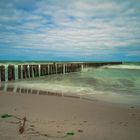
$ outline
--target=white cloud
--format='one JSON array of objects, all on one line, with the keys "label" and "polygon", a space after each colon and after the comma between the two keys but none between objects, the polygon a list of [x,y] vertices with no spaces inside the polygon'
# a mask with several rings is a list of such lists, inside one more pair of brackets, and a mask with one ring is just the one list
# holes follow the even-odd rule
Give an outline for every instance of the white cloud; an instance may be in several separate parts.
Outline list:
[{"label": "white cloud", "polygon": [[[77,52],[79,49],[82,55],[89,56],[95,55],[94,51],[95,49],[96,54],[104,55],[111,54],[115,53],[115,51],[119,51],[119,48],[127,48],[140,45],[139,35],[140,37],[140,17],[136,14],[140,14],[138,10],[138,6],[134,6],[130,7],[131,2],[125,0],[122,2],[118,0],[115,1],[111,0],[104,1],[98,0],[74,0],[68,1],[60,0],[49,1],[43,0],[45,1],[39,1],[35,4],[35,8],[33,10],[25,11],[20,9],[16,9],[17,3],[15,0],[14,4],[10,4],[5,9],[9,11],[1,10],[5,14],[0,14],[0,18],[4,21],[9,21],[5,23],[5,26],[2,22],[0,27],[4,27],[7,31],[7,33],[3,32],[0,33],[0,42],[11,43],[15,44],[11,47],[15,48],[36,49],[46,49],[55,50],[59,53],[54,55],[64,55],[63,51],[69,55],[81,55],[73,52],[73,51]],[[29,1],[22,1],[22,5],[26,5]],[[12,20],[16,23],[16,26],[13,26]],[[11,16],[10,12],[14,14]],[[40,53],[46,53],[41,51]],[[139,3],[136,5],[140,5]]]}]

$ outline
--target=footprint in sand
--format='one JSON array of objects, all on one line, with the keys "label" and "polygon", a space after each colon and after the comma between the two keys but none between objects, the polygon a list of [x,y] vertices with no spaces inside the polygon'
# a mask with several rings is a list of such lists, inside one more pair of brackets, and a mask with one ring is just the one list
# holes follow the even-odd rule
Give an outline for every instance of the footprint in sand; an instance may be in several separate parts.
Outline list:
[{"label": "footprint in sand", "polygon": [[132,109],[136,107],[132,106],[129,108],[133,108]]},{"label": "footprint in sand", "polygon": [[80,132],[79,133],[85,132],[84,131],[80,129],[76,131]]},{"label": "footprint in sand", "polygon": [[35,125],[30,125],[30,127],[35,127]]},{"label": "footprint in sand", "polygon": [[128,122],[127,122],[123,124],[125,125],[123,126],[128,126]]},{"label": "footprint in sand", "polygon": [[57,133],[63,133],[61,131],[57,131]]},{"label": "footprint in sand", "polygon": [[133,116],[135,116],[135,114],[130,114]]}]

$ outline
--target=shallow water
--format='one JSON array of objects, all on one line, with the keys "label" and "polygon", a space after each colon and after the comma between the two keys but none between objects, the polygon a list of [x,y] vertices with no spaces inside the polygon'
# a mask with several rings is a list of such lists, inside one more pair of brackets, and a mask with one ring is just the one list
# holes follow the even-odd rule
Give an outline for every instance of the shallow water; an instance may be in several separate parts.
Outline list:
[{"label": "shallow water", "polygon": [[81,98],[93,99],[102,100],[114,103],[119,103],[132,105],[136,105],[140,106],[140,66],[138,63],[137,65],[130,63],[132,64],[127,64],[110,66],[106,66],[98,68],[87,68],[80,72],[64,74],[52,75],[46,75],[48,76],[38,78],[21,81],[10,83],[8,85],[16,87],[41,90],[55,92],[65,94],[69,94],[73,96],[78,96]]}]

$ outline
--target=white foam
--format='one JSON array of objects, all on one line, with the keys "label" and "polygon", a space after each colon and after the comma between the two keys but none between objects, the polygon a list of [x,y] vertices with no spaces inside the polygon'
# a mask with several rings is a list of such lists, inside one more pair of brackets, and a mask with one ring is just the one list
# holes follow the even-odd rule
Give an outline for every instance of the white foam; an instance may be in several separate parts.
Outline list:
[{"label": "white foam", "polygon": [[140,66],[138,65],[127,65],[121,64],[123,65],[110,65],[104,66],[101,68],[105,68],[118,69],[135,69],[140,70]]}]

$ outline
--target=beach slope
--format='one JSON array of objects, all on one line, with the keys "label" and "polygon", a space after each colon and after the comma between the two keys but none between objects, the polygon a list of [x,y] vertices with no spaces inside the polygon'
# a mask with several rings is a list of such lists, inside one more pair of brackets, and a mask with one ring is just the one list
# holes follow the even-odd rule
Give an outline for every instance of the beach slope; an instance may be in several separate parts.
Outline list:
[{"label": "beach slope", "polygon": [[[79,99],[65,97],[61,97],[40,95],[10,93],[6,93],[0,92],[0,116],[5,114],[12,115],[4,118],[0,117],[0,140],[29,140],[27,139],[34,140],[58,140],[56,139],[63,140],[140,140],[140,109],[134,106],[126,106],[128,105],[123,106],[104,102],[95,100],[91,101],[78,98]],[[19,129],[23,122],[23,117],[26,117],[27,120],[25,124],[24,132],[20,135]]]}]

